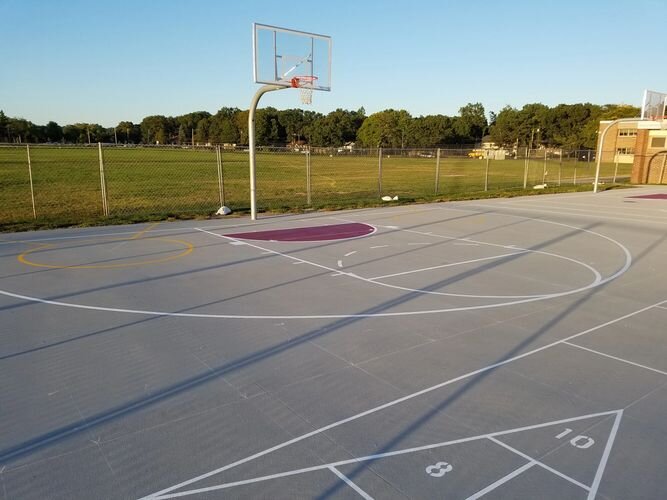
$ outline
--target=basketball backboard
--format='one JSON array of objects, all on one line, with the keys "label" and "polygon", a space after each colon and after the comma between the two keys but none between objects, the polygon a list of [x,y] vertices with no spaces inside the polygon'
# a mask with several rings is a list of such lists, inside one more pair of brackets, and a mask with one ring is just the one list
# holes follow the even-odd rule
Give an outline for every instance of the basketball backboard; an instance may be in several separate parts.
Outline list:
[{"label": "basketball backboard", "polygon": [[667,105],[667,94],[648,90],[645,90],[642,105],[642,111],[641,116],[642,120],[646,120],[661,121],[667,119],[667,113],[666,109]]},{"label": "basketball backboard", "polygon": [[254,82],[259,83],[289,87],[309,88],[313,90],[331,91],[331,54],[332,42],[331,37],[307,32],[254,23],[253,28],[253,66]]}]

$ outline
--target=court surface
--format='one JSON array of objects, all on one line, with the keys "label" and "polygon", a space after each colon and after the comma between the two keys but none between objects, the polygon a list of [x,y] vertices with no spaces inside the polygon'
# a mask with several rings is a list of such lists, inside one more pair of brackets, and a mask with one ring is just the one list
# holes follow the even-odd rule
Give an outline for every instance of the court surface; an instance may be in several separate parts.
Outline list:
[{"label": "court surface", "polygon": [[667,489],[667,241],[667,204],[665,187],[406,206],[248,219],[229,219],[73,229],[0,235],[0,494],[4,499],[83,498],[606,498],[663,498]]}]

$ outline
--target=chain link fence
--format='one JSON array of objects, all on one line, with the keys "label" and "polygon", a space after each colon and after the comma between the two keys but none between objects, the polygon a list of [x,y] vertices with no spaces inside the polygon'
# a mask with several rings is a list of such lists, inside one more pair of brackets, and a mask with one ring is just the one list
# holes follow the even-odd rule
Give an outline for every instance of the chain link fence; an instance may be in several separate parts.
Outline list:
[{"label": "chain link fence", "polygon": [[[0,145],[0,222],[4,227],[33,221],[55,224],[84,224],[113,219],[130,221],[154,218],[208,216],[225,204],[237,212],[249,210],[249,153],[247,149],[216,146],[179,147],[153,146],[121,146],[97,144],[85,146],[35,145]],[[257,152],[257,203],[260,210],[279,211],[315,208],[341,208],[377,204],[384,195],[401,200],[434,200],[531,189],[536,186],[592,185],[595,173],[595,152],[552,149],[520,149],[514,152],[464,148],[446,149],[361,149],[300,147],[296,148],[259,148]],[[629,182],[632,164],[619,162],[617,154],[613,161],[602,162],[601,179],[607,183]]]}]

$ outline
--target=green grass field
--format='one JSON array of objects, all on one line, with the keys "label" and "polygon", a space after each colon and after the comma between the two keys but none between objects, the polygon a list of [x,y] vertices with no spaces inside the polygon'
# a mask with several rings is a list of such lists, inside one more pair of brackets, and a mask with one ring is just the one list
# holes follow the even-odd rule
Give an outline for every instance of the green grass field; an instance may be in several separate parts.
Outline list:
[{"label": "green grass field", "polygon": [[[146,148],[104,148],[103,156],[109,216],[104,218],[98,151],[97,147],[31,147],[30,152],[36,219],[33,214],[26,147],[0,147],[0,230],[160,219],[171,217],[210,216],[220,206],[220,188],[216,155],[214,149]],[[311,204],[308,204],[306,154],[282,150],[278,152],[260,152],[257,156],[257,198],[259,210],[288,211],[310,208],[341,208],[381,204],[380,195],[397,195],[400,201],[425,201],[515,194],[523,191],[524,159],[490,160],[484,160],[442,156],[436,185],[436,158],[383,156],[380,192],[378,154],[361,155],[335,154],[311,155]],[[530,159],[528,171],[528,188],[546,181],[550,189],[591,189],[595,163],[553,160]],[[236,212],[247,212],[249,205],[248,152],[222,151],[224,202]],[[602,177],[609,180],[614,174],[614,164],[602,164]],[[619,165],[619,181],[627,181],[631,165]]]}]

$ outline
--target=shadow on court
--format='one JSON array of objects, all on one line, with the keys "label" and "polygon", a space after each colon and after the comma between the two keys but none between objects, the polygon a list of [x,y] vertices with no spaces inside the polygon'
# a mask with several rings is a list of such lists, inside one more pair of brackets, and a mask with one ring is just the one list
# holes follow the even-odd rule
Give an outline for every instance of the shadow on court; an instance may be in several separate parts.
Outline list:
[{"label": "shadow on court", "polygon": [[[349,317],[337,320],[294,338],[263,349],[233,361],[214,368],[203,374],[191,377],[180,382],[158,390],[147,396],[138,398],[96,414],[88,418],[83,418],[54,430],[34,437],[0,451],[0,463],[4,463],[57,443],[77,434],[94,428],[110,421],[132,414],[219,378],[225,375],[280,354],[296,346],[316,339],[363,320],[363,317]],[[430,291],[445,287],[519,258],[525,254],[513,254],[499,262],[490,262],[434,283],[421,290]],[[410,292],[362,311],[356,314],[375,314],[384,312],[422,296],[419,292]],[[446,408],[451,401],[447,400],[418,420],[405,431],[380,449],[386,450],[400,442],[413,430],[431,418],[438,412]],[[564,241],[577,235],[580,231],[576,229],[536,245],[531,249],[538,250],[554,243]],[[540,336],[547,330],[541,329],[498,360],[507,359]],[[551,327],[586,300],[582,298],[575,304],[548,323]],[[459,392],[457,398],[488,375],[471,382]],[[97,335],[109,332],[121,327],[116,327],[89,334],[87,336]],[[130,324],[146,323],[162,316],[154,316]],[[590,230],[599,224],[591,224],[583,229]],[[589,292],[589,296],[595,293],[594,289]],[[174,274],[175,276],[192,272]],[[210,266],[214,269],[220,266]]]}]

